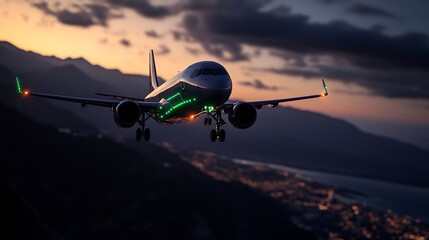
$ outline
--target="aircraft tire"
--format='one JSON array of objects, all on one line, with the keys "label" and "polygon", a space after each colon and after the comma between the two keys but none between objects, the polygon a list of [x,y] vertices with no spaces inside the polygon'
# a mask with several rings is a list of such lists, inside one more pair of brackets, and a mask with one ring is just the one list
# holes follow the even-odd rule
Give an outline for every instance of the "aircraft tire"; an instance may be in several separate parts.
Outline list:
[{"label": "aircraft tire", "polygon": [[215,129],[212,129],[210,133],[210,140],[213,142],[215,142],[217,138],[217,133]]},{"label": "aircraft tire", "polygon": [[204,121],[204,125],[207,125],[208,123],[208,118],[205,118]]},{"label": "aircraft tire", "polygon": [[219,138],[220,143],[221,142],[224,142],[225,140],[226,134],[224,129],[221,129],[218,134]]},{"label": "aircraft tire", "polygon": [[212,123],[212,119],[210,118],[208,118],[208,125],[211,125]]},{"label": "aircraft tire", "polygon": [[144,136],[145,141],[149,141],[150,139],[150,134],[151,136],[150,131],[150,129],[149,128],[145,128],[143,134],[143,138]]},{"label": "aircraft tire", "polygon": [[140,141],[143,135],[141,128],[137,128],[136,133],[136,141]]}]

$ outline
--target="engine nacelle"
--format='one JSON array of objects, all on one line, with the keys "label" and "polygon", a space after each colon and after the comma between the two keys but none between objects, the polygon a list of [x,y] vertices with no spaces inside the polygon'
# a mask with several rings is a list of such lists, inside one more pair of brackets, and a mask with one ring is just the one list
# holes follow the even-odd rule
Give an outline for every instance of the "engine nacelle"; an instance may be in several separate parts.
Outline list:
[{"label": "engine nacelle", "polygon": [[233,107],[231,111],[229,112],[228,117],[230,122],[235,128],[244,129],[251,127],[255,122],[257,117],[257,112],[256,108],[252,105],[248,103],[238,103],[233,106]]},{"label": "engine nacelle", "polygon": [[129,128],[133,126],[137,123],[140,118],[142,113],[140,108],[138,104],[132,101],[124,101],[120,103],[119,103],[116,108],[114,112],[114,119],[116,124],[121,127],[125,128]]}]

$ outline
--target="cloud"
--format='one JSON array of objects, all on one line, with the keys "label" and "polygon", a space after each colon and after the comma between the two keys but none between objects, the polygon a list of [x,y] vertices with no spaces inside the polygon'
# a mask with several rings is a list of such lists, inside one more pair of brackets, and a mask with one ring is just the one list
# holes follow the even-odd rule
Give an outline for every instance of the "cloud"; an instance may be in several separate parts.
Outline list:
[{"label": "cloud", "polygon": [[[380,27],[367,29],[358,27],[344,21],[334,21],[327,23],[322,23],[310,21],[308,16],[294,13],[285,9],[280,12],[266,7],[266,1],[248,1],[240,0],[234,1],[214,0],[185,14],[182,24],[190,38],[200,43],[203,48],[211,55],[230,61],[240,61],[247,60],[251,57],[248,53],[244,52],[243,45],[267,48],[283,59],[288,66],[292,64],[297,68],[291,69],[286,67],[282,70],[284,74],[319,77],[324,75],[327,66],[319,66],[327,57],[330,61],[330,65],[334,66],[329,73],[335,76],[338,80],[346,82],[353,81],[370,88],[372,92],[390,97],[429,98],[428,76],[429,70],[429,38],[425,34],[413,32],[396,35],[385,35]],[[344,68],[353,72],[354,77],[346,77],[351,72],[344,72]]]},{"label": "cloud", "polygon": [[124,7],[129,8],[134,10],[141,15],[145,17],[154,18],[162,18],[173,15],[177,14],[179,10],[173,10],[176,8],[172,6],[166,7],[168,6],[156,6],[152,4],[149,0],[105,0],[109,3],[115,6]]},{"label": "cloud", "polygon": [[101,39],[98,41],[102,44],[107,44],[109,41],[110,40],[106,37]]},{"label": "cloud", "polygon": [[122,38],[124,39],[121,39],[119,43],[124,46],[127,47],[131,47],[131,43],[128,39]]},{"label": "cloud", "polygon": [[277,90],[279,89],[275,86],[269,86],[264,84],[261,80],[257,79],[253,80],[255,81],[245,81],[239,82],[240,85],[247,86],[255,88],[259,90]]},{"label": "cloud", "polygon": [[369,90],[368,94],[396,98],[420,98],[429,99],[429,72],[422,70],[413,71],[401,70],[402,69],[390,70],[387,74],[385,71],[375,70],[368,70],[352,67],[320,65],[316,67],[313,65],[311,69],[299,68],[270,68],[260,69],[254,68],[248,70],[259,71],[263,71],[290,76],[297,76],[309,79],[312,78],[323,78],[328,81],[333,80],[349,83],[354,83],[367,88]]},{"label": "cloud", "polygon": [[160,36],[155,30],[147,30],[149,31],[145,31],[146,36],[154,38],[161,38],[161,34]]},{"label": "cloud", "polygon": [[225,61],[238,61],[249,60],[249,56],[242,52],[242,47],[240,42],[226,38],[222,36],[216,36],[210,33],[210,31],[205,31],[208,29],[203,29],[202,28],[203,32],[198,32],[200,21],[195,15],[186,15],[183,21],[184,26],[188,31],[191,36],[186,38],[191,39],[195,39],[199,41],[206,52]]},{"label": "cloud", "polygon": [[195,56],[197,56],[201,54],[201,50],[197,49],[199,48],[194,48],[186,46],[185,45],[185,49],[190,53]]},{"label": "cloud", "polygon": [[194,42],[195,42],[195,38],[194,40],[188,33],[180,31],[172,30],[174,31],[171,31],[172,34],[175,41]]},{"label": "cloud", "polygon": [[[327,24],[310,22],[307,16],[295,14],[279,17],[266,12],[261,12],[255,9],[243,12],[239,10],[235,12],[227,13],[208,12],[198,15],[187,15],[183,21],[184,26],[192,36],[204,45],[225,45],[234,46],[234,50],[239,50],[241,44],[249,44],[266,47],[272,47],[300,54],[327,54],[342,57],[346,56],[353,64],[364,66],[366,62],[371,61],[371,66],[381,67],[424,68],[429,67],[429,51],[428,38],[425,34],[411,33],[395,36],[388,36],[377,30],[359,28],[342,21],[335,21]],[[236,58],[241,61],[247,58]]]},{"label": "cloud", "polygon": [[83,27],[89,27],[95,25],[107,26],[107,20],[114,18],[121,18],[124,16],[120,14],[115,14],[110,11],[108,7],[103,5],[97,4],[72,4],[64,8],[60,9],[61,5],[58,1],[52,8],[47,2],[41,1],[43,2],[34,3],[31,5],[48,15],[56,17],[58,21],[64,24],[69,25]]},{"label": "cloud", "polygon": [[345,0],[317,0],[320,2],[327,4],[331,4],[341,2]]},{"label": "cloud", "polygon": [[160,45],[160,49],[155,53],[158,55],[166,55],[170,53],[171,51],[168,47],[164,45]]},{"label": "cloud", "polygon": [[398,18],[395,15],[385,10],[375,7],[358,3],[360,4],[356,4],[351,7],[347,9],[347,11],[355,14],[358,15],[366,17],[367,16],[381,17],[393,19]]}]

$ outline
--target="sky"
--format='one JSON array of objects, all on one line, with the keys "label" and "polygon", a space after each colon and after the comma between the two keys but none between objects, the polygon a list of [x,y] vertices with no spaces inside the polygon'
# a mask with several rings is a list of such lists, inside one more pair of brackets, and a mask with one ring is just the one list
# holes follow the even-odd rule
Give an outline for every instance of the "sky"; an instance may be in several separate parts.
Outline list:
[{"label": "sky", "polygon": [[155,49],[158,75],[167,80],[194,62],[205,60],[216,60],[226,67],[233,80],[232,98],[249,101],[297,96],[322,92],[321,77],[326,80],[330,93],[328,98],[282,104],[300,109],[313,111],[348,120],[364,131],[387,136],[429,148],[429,29],[425,25],[429,20],[429,2],[422,0],[380,0],[376,1],[338,0],[232,0],[167,0],[161,1],[139,0],[0,0],[0,40],[8,41],[22,49],[63,58],[74,58],[83,57],[93,64],[98,64],[106,68],[118,69],[125,73],[148,74],[148,50]]}]

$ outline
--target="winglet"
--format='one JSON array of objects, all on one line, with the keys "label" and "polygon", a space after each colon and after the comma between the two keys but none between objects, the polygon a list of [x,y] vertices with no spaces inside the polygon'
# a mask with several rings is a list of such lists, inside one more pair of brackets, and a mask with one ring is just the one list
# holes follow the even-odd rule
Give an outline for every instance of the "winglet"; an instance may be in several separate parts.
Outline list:
[{"label": "winglet", "polygon": [[153,50],[150,50],[149,55],[149,74],[150,82],[149,86],[151,91],[152,91],[158,87],[158,80],[156,71],[156,67],[155,63],[154,54]]},{"label": "winglet", "polygon": [[17,92],[21,95],[30,95],[30,94],[29,90],[24,90],[23,92],[22,87],[19,79],[16,75],[16,80]]},{"label": "winglet", "polygon": [[328,91],[327,86],[323,78],[322,81],[322,82],[324,90],[323,96],[327,96],[328,95]]},{"label": "winglet", "polygon": [[22,90],[20,81],[18,77],[19,76],[16,76],[16,80],[17,92],[20,94],[22,94]]}]

